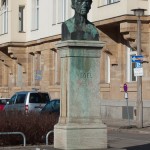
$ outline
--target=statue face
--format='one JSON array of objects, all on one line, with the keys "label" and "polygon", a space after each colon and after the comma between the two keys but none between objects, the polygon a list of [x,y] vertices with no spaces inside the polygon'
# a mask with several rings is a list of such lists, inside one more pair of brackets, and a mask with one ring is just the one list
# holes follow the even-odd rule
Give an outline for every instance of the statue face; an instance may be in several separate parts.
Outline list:
[{"label": "statue face", "polygon": [[74,0],[74,2],[72,4],[72,8],[75,9],[76,12],[82,15],[87,15],[87,14],[91,8],[92,0]]}]

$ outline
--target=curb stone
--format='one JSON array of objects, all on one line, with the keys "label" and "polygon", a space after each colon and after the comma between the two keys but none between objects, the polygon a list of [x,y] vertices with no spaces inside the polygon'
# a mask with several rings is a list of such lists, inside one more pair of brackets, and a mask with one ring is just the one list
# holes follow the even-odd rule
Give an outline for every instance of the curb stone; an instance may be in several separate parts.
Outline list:
[{"label": "curb stone", "polygon": [[53,146],[53,145],[46,146],[42,145],[36,145],[34,146],[24,146],[26,147],[20,146],[14,146],[10,147],[12,146],[8,147],[0,147],[0,150],[56,150],[58,149],[54,149]]},{"label": "curb stone", "polygon": [[122,129],[115,127],[108,127],[108,131],[113,131],[127,133],[135,133],[139,134],[137,133],[144,134],[150,134],[150,131],[148,130],[136,129],[130,128],[132,129]]}]

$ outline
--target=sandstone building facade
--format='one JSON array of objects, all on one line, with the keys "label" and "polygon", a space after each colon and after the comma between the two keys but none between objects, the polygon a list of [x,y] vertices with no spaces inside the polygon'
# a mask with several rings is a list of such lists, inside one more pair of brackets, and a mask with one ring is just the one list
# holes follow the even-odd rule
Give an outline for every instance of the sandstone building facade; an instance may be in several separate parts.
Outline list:
[{"label": "sandstone building facade", "polygon": [[[0,97],[11,97],[15,91],[26,90],[31,90],[34,88],[44,91],[48,91],[52,98],[58,98],[60,95],[60,63],[59,53],[55,45],[61,38],[61,23],[71,17],[75,13],[70,9],[71,0],[12,0],[0,0],[0,48]],[[150,10],[150,0],[93,0],[92,8],[89,14],[89,20],[93,22],[99,30],[100,40],[106,43],[106,44],[102,51],[100,60],[101,64],[100,68],[101,72],[100,76],[101,80],[100,87],[102,117],[106,118],[121,119],[126,119],[126,102],[124,99],[124,94],[123,87],[124,83],[127,83],[128,87],[130,114],[131,119],[136,120],[137,80],[133,73],[133,69],[135,64],[131,62],[131,56],[137,54],[136,47],[137,17],[133,15],[132,9],[139,8],[148,9],[145,12],[145,16],[141,17],[142,23],[142,54],[144,57],[143,67],[144,71],[144,75],[142,79],[142,95],[144,103],[144,118],[147,122],[149,120],[150,106],[150,62],[149,52],[150,44],[150,16],[149,18]]]}]

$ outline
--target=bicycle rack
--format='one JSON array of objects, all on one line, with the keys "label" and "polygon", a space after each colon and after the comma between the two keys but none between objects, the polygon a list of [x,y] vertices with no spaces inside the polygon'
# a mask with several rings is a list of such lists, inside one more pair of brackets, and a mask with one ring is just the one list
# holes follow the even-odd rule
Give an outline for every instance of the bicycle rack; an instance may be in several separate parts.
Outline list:
[{"label": "bicycle rack", "polygon": [[25,133],[19,132],[0,132],[0,135],[12,135],[10,134],[15,135],[22,135],[23,139],[23,145],[25,148],[26,144],[26,138],[24,134]]},{"label": "bicycle rack", "polygon": [[50,134],[54,132],[52,129],[51,131],[49,131],[46,135],[46,145],[48,145],[48,138]]}]

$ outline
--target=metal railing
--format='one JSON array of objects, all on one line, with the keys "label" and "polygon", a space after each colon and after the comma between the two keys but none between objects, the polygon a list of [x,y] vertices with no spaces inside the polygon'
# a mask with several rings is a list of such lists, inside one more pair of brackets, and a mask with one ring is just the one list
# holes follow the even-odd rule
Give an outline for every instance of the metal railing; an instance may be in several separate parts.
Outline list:
[{"label": "metal railing", "polygon": [[51,131],[49,131],[46,135],[46,145],[48,145],[48,138],[50,134],[54,132],[52,129]]},{"label": "metal railing", "polygon": [[15,135],[22,135],[23,139],[23,145],[25,148],[26,144],[26,138],[24,134],[25,133],[19,132],[0,132],[0,135],[12,135],[10,134]]}]

